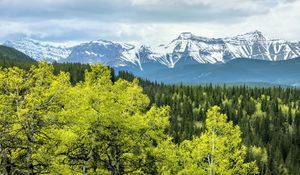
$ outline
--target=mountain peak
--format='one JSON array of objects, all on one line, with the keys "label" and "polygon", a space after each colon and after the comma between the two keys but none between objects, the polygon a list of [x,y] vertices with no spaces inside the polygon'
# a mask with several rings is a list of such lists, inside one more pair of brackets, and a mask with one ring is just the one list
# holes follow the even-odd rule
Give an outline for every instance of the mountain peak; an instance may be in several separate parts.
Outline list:
[{"label": "mountain peak", "polygon": [[[105,45],[106,45],[113,44],[111,43],[113,42],[102,39],[99,39],[97,40],[93,40],[88,43],[92,44]],[[83,45],[87,43],[82,43]]]},{"label": "mountain peak", "polygon": [[258,30],[253,30],[255,31],[251,31],[237,36],[254,36],[263,37],[263,36],[262,32]]},{"label": "mountain peak", "polygon": [[193,38],[194,35],[190,32],[184,32],[180,33],[180,34],[178,38],[179,39],[189,39]]},{"label": "mountain peak", "polygon": [[262,35],[262,32],[258,30],[254,30],[254,31],[248,33],[250,33],[258,35]]},{"label": "mountain peak", "polygon": [[256,30],[240,35],[238,35],[237,38],[242,38],[250,42],[258,42],[256,41],[263,42],[267,40],[267,38],[262,34],[263,33],[257,30]]}]

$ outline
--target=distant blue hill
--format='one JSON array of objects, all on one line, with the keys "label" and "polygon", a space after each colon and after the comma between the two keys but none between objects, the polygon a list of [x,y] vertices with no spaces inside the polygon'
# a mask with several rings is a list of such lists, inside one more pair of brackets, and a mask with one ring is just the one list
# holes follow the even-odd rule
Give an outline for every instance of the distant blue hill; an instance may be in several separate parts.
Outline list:
[{"label": "distant blue hill", "polygon": [[214,83],[234,83],[261,82],[266,83],[286,85],[293,86],[300,86],[300,58],[296,58],[291,60],[283,61],[279,61],[273,62],[260,60],[240,58],[239,59],[235,59],[224,64],[183,64],[174,68],[168,68],[161,66],[156,63],[150,63],[144,65],[144,70],[142,71],[135,67],[130,66],[115,68],[118,70],[125,70],[143,78],[149,79],[149,80],[167,83],[187,83],[191,84]]}]

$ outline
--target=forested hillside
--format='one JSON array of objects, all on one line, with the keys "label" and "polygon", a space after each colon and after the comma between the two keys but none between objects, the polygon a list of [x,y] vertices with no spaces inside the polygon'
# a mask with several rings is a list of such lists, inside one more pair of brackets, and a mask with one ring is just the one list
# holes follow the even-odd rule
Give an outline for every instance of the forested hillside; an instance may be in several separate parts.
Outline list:
[{"label": "forested hillside", "polygon": [[[132,74],[125,72],[120,72],[117,77],[107,68],[99,65],[65,64],[53,63],[52,67],[44,63],[38,64],[35,62],[29,63],[37,66],[30,69],[24,64],[18,65],[26,70],[15,68],[5,68],[17,64],[15,59],[10,62],[2,62],[0,72],[1,112],[0,170],[2,174],[141,174],[225,174],[257,174],[298,174],[300,165],[300,90],[293,88],[259,88],[243,86],[219,86],[209,85],[205,86],[173,85],[160,84],[140,79],[138,82]],[[258,169],[253,165],[255,160]]]},{"label": "forested hillside", "polygon": [[121,79],[113,82],[109,68],[98,64],[92,65],[90,70],[85,71],[84,80],[72,86],[68,73],[61,72],[55,76],[53,66],[46,63],[40,63],[36,66],[32,66],[28,71],[16,67],[0,69],[0,149],[1,153],[0,162],[0,174],[110,174],[114,175],[129,174],[183,174],[187,175],[194,174],[258,174],[258,169],[255,161],[247,159],[247,148],[242,142],[240,127],[227,120],[227,115],[220,113],[220,107],[214,106],[208,110],[206,116],[206,125],[201,133],[189,140],[183,140],[178,144],[166,131],[171,129],[170,124],[170,107],[151,105],[148,97],[142,93],[143,89],[139,87],[136,78],[132,83]]},{"label": "forested hillside", "polygon": [[[23,69],[28,70],[29,70],[32,65],[37,65],[38,62],[34,60],[28,56],[12,48],[0,45],[0,67],[5,68],[16,66]],[[91,69],[89,64],[71,63],[61,63],[53,62],[52,64],[54,68],[54,72],[53,72],[56,76],[61,71],[62,71],[70,73],[70,80],[73,85],[80,81],[84,80],[84,76],[85,70],[89,70]],[[114,69],[110,69],[112,77],[112,79],[115,79]]]},{"label": "forested hillside", "polygon": [[6,46],[0,45],[0,66],[3,67],[9,67],[16,66],[21,67],[25,69],[29,69],[31,65],[37,63],[37,62],[28,56],[21,52],[13,48],[8,47]]},{"label": "forested hillside", "polygon": [[[299,174],[300,170],[300,90],[295,88],[283,88],[279,87],[267,88],[259,88],[243,86],[216,86],[212,85],[202,86],[192,86],[179,84],[177,85],[168,85],[155,83],[141,80],[140,84],[150,99],[151,103],[161,106],[168,105],[171,110],[170,127],[167,132],[174,138],[174,143],[179,143],[186,139],[191,139],[205,131],[206,121],[206,111],[212,106],[216,105],[220,106],[222,112],[226,114],[229,120],[241,127],[243,142],[248,145],[249,159],[255,159],[259,165],[261,174],[275,174],[279,175],[286,174]],[[120,72],[119,77],[131,81],[135,78],[132,74],[125,72]]]}]

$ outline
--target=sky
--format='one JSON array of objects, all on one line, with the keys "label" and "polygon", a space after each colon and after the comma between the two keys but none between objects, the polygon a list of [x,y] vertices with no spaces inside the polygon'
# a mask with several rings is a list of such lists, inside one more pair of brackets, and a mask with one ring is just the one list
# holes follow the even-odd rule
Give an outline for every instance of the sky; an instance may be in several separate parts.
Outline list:
[{"label": "sky", "polygon": [[293,41],[300,41],[300,0],[0,0],[0,42],[17,39],[24,37],[29,37],[40,40],[57,43],[74,43],[100,39],[133,43],[153,44],[166,43],[177,37],[182,32],[191,32],[196,35],[201,36],[218,38],[220,37],[233,36],[251,31],[258,30],[269,38],[278,38]]}]

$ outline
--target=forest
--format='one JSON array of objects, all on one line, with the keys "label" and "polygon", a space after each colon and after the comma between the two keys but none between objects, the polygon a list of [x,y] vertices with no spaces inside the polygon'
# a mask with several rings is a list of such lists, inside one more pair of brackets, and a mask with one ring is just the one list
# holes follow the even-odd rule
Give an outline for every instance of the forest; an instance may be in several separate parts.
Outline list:
[{"label": "forest", "polygon": [[[248,148],[247,160],[255,160],[260,170],[260,174],[299,174],[300,168],[300,90],[292,87],[270,87],[266,88],[260,87],[237,86],[215,85],[169,85],[141,80],[140,84],[143,88],[145,94],[149,96],[151,103],[161,106],[168,105],[171,110],[170,127],[167,133],[173,137],[175,143],[181,143],[185,138],[189,140],[205,131],[206,123],[206,111],[212,106],[216,105],[220,107],[222,113],[228,115],[228,120],[233,122],[236,125],[240,126],[242,133],[243,142]],[[127,72],[120,72],[119,77],[132,82],[135,77]]]},{"label": "forest", "polygon": [[29,66],[24,64],[17,65],[9,59],[1,63],[0,78],[0,126],[1,130],[0,153],[0,174],[164,174],[298,174],[300,161],[299,147],[300,143],[300,90],[287,87],[258,88],[245,86],[164,84],[140,79],[127,72],[114,73],[113,69],[100,65],[62,64],[33,63]]}]

